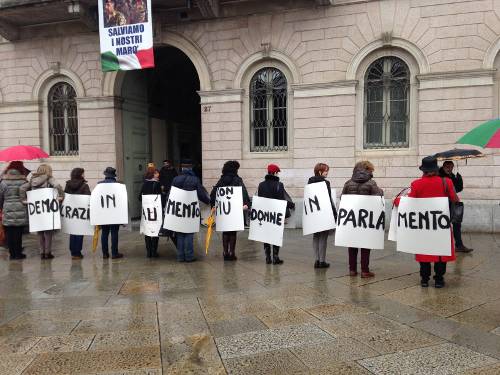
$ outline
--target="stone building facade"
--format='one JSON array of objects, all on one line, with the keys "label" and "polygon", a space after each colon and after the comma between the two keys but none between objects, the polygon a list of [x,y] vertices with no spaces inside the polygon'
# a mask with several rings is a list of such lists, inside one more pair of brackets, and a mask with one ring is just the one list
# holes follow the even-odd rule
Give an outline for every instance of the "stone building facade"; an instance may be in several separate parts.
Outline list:
[{"label": "stone building facade", "polygon": [[[423,156],[453,148],[457,139],[478,124],[500,116],[500,0],[360,0],[240,1],[198,1],[198,8],[185,9],[174,6],[175,1],[160,0],[152,3],[156,49],[174,47],[188,58],[198,76],[199,126],[183,137],[186,144],[201,134],[200,143],[204,185],[209,187],[215,183],[224,160],[237,159],[242,163],[241,173],[251,193],[255,191],[269,161],[279,164],[283,171],[281,177],[291,195],[298,198],[315,164],[321,161],[331,165],[330,179],[333,187],[340,188],[349,177],[356,160],[369,159],[375,164],[375,179],[390,199],[419,175],[418,165]],[[183,156],[171,140],[181,140],[182,125],[170,123],[152,110],[151,100],[143,99],[148,88],[141,84],[144,74],[125,72],[103,73],[100,69],[99,38],[83,17],[37,24],[19,21],[14,14],[26,4],[0,9],[0,19],[9,20],[9,26],[0,27],[4,39],[0,43],[0,148],[20,143],[41,146],[54,152],[54,122],[58,118],[69,127],[78,125],[77,145],[71,146],[71,134],[66,134],[62,153],[49,158],[57,177],[63,181],[74,166],[83,166],[91,183],[96,183],[106,165],[116,166],[131,189],[140,182],[140,168],[130,161],[162,160],[166,156],[178,161]],[[458,164],[466,186],[461,196],[468,208],[465,226],[471,230],[496,231],[500,230],[500,154],[485,150],[487,157]],[[76,110],[54,114],[54,86],[62,82],[71,86]],[[156,6],[173,8],[156,13]]]}]

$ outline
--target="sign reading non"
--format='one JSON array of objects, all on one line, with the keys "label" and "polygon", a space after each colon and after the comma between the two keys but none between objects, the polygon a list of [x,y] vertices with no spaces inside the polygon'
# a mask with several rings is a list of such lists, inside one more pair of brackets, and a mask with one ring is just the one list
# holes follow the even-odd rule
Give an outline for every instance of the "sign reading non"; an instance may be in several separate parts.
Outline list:
[{"label": "sign reading non", "polygon": [[164,228],[173,231],[183,233],[195,233],[199,231],[201,213],[196,191],[186,191],[172,186],[165,208]]},{"label": "sign reading non", "polygon": [[152,237],[158,237],[159,232],[161,228],[162,222],[162,212],[161,195],[142,195],[142,208],[140,228],[140,233]]},{"label": "sign reading non", "polygon": [[61,222],[62,232],[73,235],[83,235],[92,236],[94,233],[94,228],[90,222],[90,195],[65,194],[64,199],[60,206]]},{"label": "sign reading non", "polygon": [[400,201],[397,219],[397,251],[415,254],[446,256],[451,255],[451,226],[449,214],[448,198],[443,197],[429,198],[417,198],[403,197]]},{"label": "sign reading non", "polygon": [[286,201],[254,196],[252,199],[252,207],[250,213],[250,220],[249,239],[255,241],[267,243],[278,246],[282,246],[285,220],[285,215],[287,203]]},{"label": "sign reading non", "polygon": [[128,202],[126,186],[124,184],[116,183],[102,183],[97,185],[91,193],[90,206],[90,220],[92,225],[128,224]]},{"label": "sign reading non", "polygon": [[216,189],[215,215],[216,231],[220,232],[231,231],[244,231],[243,202],[242,187],[238,186],[230,186],[228,187],[220,187]]},{"label": "sign reading non", "polygon": [[336,233],[335,238],[335,246],[341,246],[359,248],[380,249],[384,249],[385,219],[385,201],[383,197],[379,196],[353,195],[342,195],[339,207]]},{"label": "sign reading non", "polygon": [[[304,190],[303,211],[302,215],[303,235],[307,235],[336,228],[336,224],[331,201],[327,186],[325,182],[319,182],[317,183],[309,184],[305,186]],[[332,192],[333,197],[335,197],[335,189]]]},{"label": "sign reading non", "polygon": [[58,197],[58,191],[54,188],[42,188],[40,189],[32,190],[27,192],[27,202],[29,218],[29,228],[30,232],[34,232],[61,229],[60,204]]}]

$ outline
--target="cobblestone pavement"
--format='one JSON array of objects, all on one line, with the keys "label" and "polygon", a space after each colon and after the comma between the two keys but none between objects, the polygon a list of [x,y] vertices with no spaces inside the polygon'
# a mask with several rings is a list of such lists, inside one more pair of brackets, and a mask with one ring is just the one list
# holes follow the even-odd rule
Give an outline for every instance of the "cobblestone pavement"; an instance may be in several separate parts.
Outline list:
[{"label": "cobblestone pavement", "polygon": [[[143,238],[136,232],[121,232],[120,249],[126,256],[122,260],[103,260],[100,254],[86,251],[83,261],[70,260],[65,235],[58,234],[55,244],[55,259],[41,261],[36,250],[36,237],[28,236],[25,241],[27,260],[9,262],[6,250],[0,249],[0,374],[114,374],[141,375],[152,374],[376,374],[500,374],[500,236],[483,234],[465,235],[466,243],[476,249],[472,254],[459,255],[457,262],[449,266],[444,289],[419,287],[418,265],[411,255],[396,253],[391,242],[384,251],[372,251],[371,268],[377,277],[369,279],[347,276],[347,249],[334,248],[330,236],[327,256],[331,269],[313,269],[311,236],[303,238],[299,230],[287,230],[281,255],[285,262],[282,266],[265,265],[262,245],[245,240],[246,234],[240,234],[237,250],[238,262],[222,262],[219,234],[214,236],[210,254],[206,257],[200,249],[204,234],[197,239],[198,263],[176,263],[174,248],[164,237],[160,241],[161,259],[146,259]],[[90,249],[90,238],[84,244]]]}]

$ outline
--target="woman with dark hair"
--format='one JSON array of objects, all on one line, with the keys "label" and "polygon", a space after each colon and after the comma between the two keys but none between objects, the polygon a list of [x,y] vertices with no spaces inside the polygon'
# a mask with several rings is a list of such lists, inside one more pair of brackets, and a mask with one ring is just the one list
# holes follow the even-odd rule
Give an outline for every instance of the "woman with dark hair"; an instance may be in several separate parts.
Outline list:
[{"label": "woman with dark hair", "polygon": [[[89,186],[87,182],[84,177],[84,168],[74,168],[71,172],[70,176],[70,180],[67,181],[64,192],[68,194],[83,195],[89,195],[91,194]],[[82,253],[83,241],[84,235],[70,235],[69,240],[69,246],[72,258],[73,259],[82,259],[83,257]]]},{"label": "woman with dark hair", "polygon": [[[140,194],[139,199],[142,200],[142,195],[158,195],[161,200],[161,191],[162,193],[161,185],[159,181],[160,172],[156,168],[151,166],[147,168]],[[147,257],[150,258],[152,257],[157,258],[159,255],[157,251],[158,247],[159,237],[154,235],[154,237],[145,235],[145,242],[147,253]]]},{"label": "woman with dark hair", "polygon": [[[250,199],[246,188],[241,177],[238,176],[238,172],[240,165],[238,161],[234,160],[230,160],[225,163],[222,169],[222,174],[219,180],[213,188],[210,194],[210,202],[212,207],[215,207],[216,192],[219,187],[232,186],[242,187],[243,203],[243,209],[248,209],[250,203]],[[237,260],[235,253],[235,249],[237,237],[237,231],[228,231],[223,233],[223,256],[225,261],[232,261]]]}]

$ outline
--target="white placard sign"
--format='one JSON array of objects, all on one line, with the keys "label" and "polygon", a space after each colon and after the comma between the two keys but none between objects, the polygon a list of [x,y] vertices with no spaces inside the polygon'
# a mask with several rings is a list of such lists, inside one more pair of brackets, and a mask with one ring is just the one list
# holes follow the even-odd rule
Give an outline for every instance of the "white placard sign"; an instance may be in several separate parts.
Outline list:
[{"label": "white placard sign", "polygon": [[415,254],[446,256],[451,255],[451,227],[449,213],[448,198],[444,197],[428,198],[417,198],[403,197],[400,201],[397,220],[398,224],[397,231],[397,251]]},{"label": "white placard sign", "polygon": [[61,220],[59,212],[60,208],[60,203],[58,199],[58,191],[54,188],[42,188],[40,189],[32,190],[27,192],[27,202],[29,218],[29,228],[30,232],[34,232],[59,229],[61,228]]},{"label": "white placard sign", "polygon": [[379,249],[384,249],[385,221],[385,199],[381,196],[349,195],[342,195],[341,200],[339,205],[337,225],[335,239],[335,246],[341,246],[358,248]]},{"label": "white placard sign", "polygon": [[388,234],[388,240],[393,241],[397,241],[397,226],[398,210],[398,206],[394,206],[392,207],[390,224]]},{"label": "white placard sign", "polygon": [[254,196],[252,199],[252,207],[250,213],[250,220],[249,239],[255,241],[272,244],[278,246],[282,246],[285,217],[287,202],[284,200],[271,199],[262,197]]},{"label": "white placard sign", "polygon": [[164,228],[173,231],[183,233],[194,233],[199,232],[201,212],[196,191],[186,191],[172,186],[166,205],[165,209]]},{"label": "white placard sign", "polygon": [[[302,218],[303,231],[303,235],[307,235],[336,228],[336,224],[332,207],[332,203],[328,192],[328,188],[325,182],[319,182],[306,185],[304,189],[304,194]],[[332,192],[332,198],[335,199],[335,189]]]},{"label": "white placard sign", "polygon": [[90,223],[90,195],[72,194],[65,194],[60,210],[61,216],[62,232],[73,235],[83,235],[90,236],[94,235],[94,228]]},{"label": "white placard sign", "polygon": [[161,228],[162,222],[162,212],[161,195],[142,195],[142,208],[140,228],[140,233],[150,237],[158,237],[159,232]]},{"label": "white placard sign", "polygon": [[220,187],[216,189],[215,215],[216,231],[220,232],[231,231],[244,231],[243,203],[242,188],[241,186],[230,186],[228,187]]},{"label": "white placard sign", "polygon": [[91,194],[90,205],[90,218],[92,226],[93,225],[128,224],[128,202],[126,186],[120,183],[101,183],[96,185]]}]

